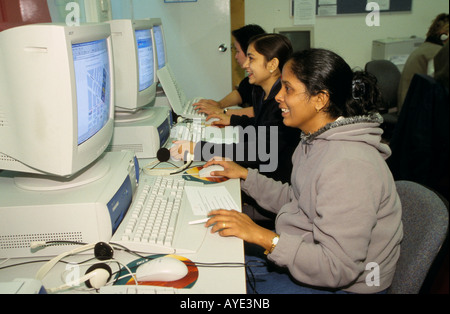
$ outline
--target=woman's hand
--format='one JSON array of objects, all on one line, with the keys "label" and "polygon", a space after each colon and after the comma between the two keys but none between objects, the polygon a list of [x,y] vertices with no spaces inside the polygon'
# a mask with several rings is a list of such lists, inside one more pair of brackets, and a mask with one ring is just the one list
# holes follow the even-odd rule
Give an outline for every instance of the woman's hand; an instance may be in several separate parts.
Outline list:
[{"label": "woman's hand", "polygon": [[245,214],[232,210],[214,210],[207,215],[211,217],[205,225],[207,227],[211,227],[211,233],[217,233],[223,237],[230,237],[232,236],[237,237],[249,243],[253,243],[262,247],[267,250],[271,248],[272,244],[272,239],[277,235],[273,231],[263,228],[255,223]]},{"label": "woman's hand", "polygon": [[203,167],[205,168],[212,165],[219,165],[223,167],[225,169],[222,171],[215,171],[210,174],[213,176],[223,176],[232,179],[240,179],[244,180],[247,178],[248,174],[248,169],[245,168],[239,165],[234,162],[227,160],[221,157],[214,157],[214,158],[206,163]]},{"label": "woman's hand", "polygon": [[181,141],[174,141],[173,144],[174,144],[170,149],[170,154],[172,159],[177,160],[184,160],[188,159],[186,158],[188,154],[193,155],[195,147],[195,143],[193,142],[183,140]]},{"label": "woman's hand", "polygon": [[217,113],[215,114],[209,114],[206,119],[206,121],[213,119],[214,119],[214,122],[211,123],[212,126],[229,126],[231,122],[231,116],[223,113]]},{"label": "woman's hand", "polygon": [[193,104],[194,108],[194,109],[198,111],[198,113],[204,113],[207,115],[223,113],[223,109],[221,108],[221,104],[213,100],[207,99],[202,99],[198,102]]}]

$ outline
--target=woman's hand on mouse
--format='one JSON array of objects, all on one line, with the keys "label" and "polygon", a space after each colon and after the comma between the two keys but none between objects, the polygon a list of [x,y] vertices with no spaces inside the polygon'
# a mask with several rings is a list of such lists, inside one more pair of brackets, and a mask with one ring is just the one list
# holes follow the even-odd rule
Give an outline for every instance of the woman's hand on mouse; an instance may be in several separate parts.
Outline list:
[{"label": "woman's hand on mouse", "polygon": [[247,178],[248,174],[248,169],[242,167],[234,162],[225,159],[220,157],[214,157],[213,159],[207,162],[204,166],[204,168],[205,168],[212,165],[219,165],[223,167],[225,169],[222,171],[213,171],[210,175],[217,176],[222,176],[227,177],[231,179],[240,179],[244,180]]}]

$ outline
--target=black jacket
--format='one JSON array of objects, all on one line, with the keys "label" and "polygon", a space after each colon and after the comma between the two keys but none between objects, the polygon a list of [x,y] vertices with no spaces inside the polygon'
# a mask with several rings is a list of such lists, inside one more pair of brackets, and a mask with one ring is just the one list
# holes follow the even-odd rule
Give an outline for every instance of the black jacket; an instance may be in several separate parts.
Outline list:
[{"label": "black jacket", "polygon": [[449,127],[449,110],[448,89],[429,76],[416,74],[412,81],[398,120],[390,146],[392,150],[392,155],[387,161],[395,180],[409,180],[425,185],[439,192],[448,199],[449,193],[449,138],[450,134]]}]

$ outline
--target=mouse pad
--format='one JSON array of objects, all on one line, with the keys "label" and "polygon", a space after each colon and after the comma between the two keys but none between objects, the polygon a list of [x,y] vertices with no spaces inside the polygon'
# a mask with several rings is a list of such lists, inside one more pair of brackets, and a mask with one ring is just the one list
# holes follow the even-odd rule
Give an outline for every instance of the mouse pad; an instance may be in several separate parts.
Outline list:
[{"label": "mouse pad", "polygon": [[[185,263],[188,269],[188,273],[186,276],[179,280],[167,282],[155,281],[138,281],[138,285],[146,285],[166,287],[170,287],[179,289],[184,288],[192,288],[195,284],[198,278],[198,269],[192,261],[184,257],[170,254],[171,255],[153,255],[143,258],[138,259],[126,265],[131,271],[132,273],[136,273],[136,269],[141,265],[149,261],[157,258],[166,256],[170,257],[175,258]],[[116,276],[116,281],[113,285],[134,285],[136,284],[129,271],[123,266]]]},{"label": "mouse pad", "polygon": [[195,167],[190,169],[186,171],[186,175],[183,175],[183,178],[187,181],[193,181],[200,182],[206,184],[211,184],[224,182],[228,180],[228,178],[224,177],[203,177],[203,178],[198,175],[199,171],[204,168],[201,166],[197,167]]}]

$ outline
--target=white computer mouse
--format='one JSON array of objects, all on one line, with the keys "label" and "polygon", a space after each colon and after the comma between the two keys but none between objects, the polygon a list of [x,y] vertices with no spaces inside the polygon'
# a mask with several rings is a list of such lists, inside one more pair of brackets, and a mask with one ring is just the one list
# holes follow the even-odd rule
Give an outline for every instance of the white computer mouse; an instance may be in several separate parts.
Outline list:
[{"label": "white computer mouse", "polygon": [[217,118],[212,118],[208,120],[205,122],[205,125],[211,126],[214,122],[219,121],[221,120]]},{"label": "white computer mouse", "polygon": [[188,273],[188,269],[185,263],[177,259],[172,257],[165,256],[158,258],[154,259],[139,266],[136,271],[136,279],[139,281],[164,281],[162,282],[175,281],[184,278]]},{"label": "white computer mouse", "polygon": [[199,172],[199,177],[219,177],[221,176],[212,176],[211,173],[211,172],[218,171],[224,171],[224,169],[222,166],[218,165],[212,165],[205,168],[202,168]]}]

